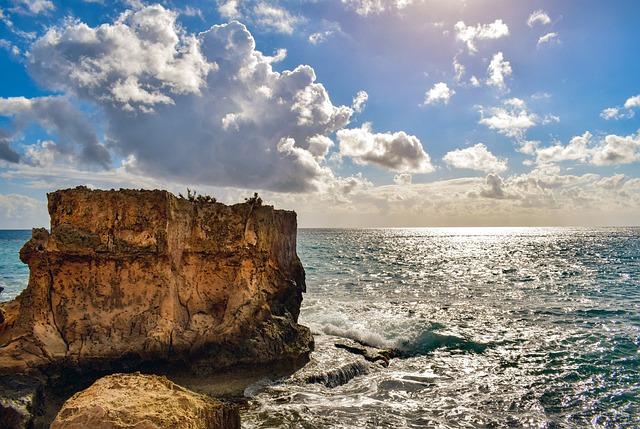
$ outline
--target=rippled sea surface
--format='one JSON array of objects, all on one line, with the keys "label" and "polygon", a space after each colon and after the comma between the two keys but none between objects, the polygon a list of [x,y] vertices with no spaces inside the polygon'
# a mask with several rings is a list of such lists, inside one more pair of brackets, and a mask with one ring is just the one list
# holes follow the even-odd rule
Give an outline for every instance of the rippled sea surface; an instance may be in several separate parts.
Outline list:
[{"label": "rippled sea surface", "polygon": [[[305,229],[298,232],[298,252],[307,271],[307,291],[300,320],[314,330],[321,354],[336,337],[348,337],[369,345],[402,349],[403,356],[392,360],[388,368],[373,364],[369,371],[333,388],[320,383],[303,383],[294,376],[250,393],[250,404],[243,414],[245,428],[640,428],[640,229],[496,228],[455,228],[451,229],[385,229],[343,230]],[[330,358],[321,363],[327,371],[339,364]]]},{"label": "rippled sea surface", "polygon": [[[298,236],[298,251],[307,272],[307,288],[300,320],[316,333],[317,349],[313,356],[315,374],[328,373],[344,365],[333,344],[336,338],[348,338],[376,347],[401,349],[402,357],[393,359],[387,368],[374,364],[365,371],[357,366],[350,367],[351,375],[337,384],[309,383],[298,375],[253,386],[245,391],[250,403],[242,410],[243,428],[640,428],[640,228],[590,229],[548,228],[496,229],[455,228],[451,229],[364,229],[344,230],[302,229]],[[0,233],[0,286],[5,287],[0,300],[9,300],[27,285],[28,269],[17,259],[17,252],[30,235],[30,231]]]}]

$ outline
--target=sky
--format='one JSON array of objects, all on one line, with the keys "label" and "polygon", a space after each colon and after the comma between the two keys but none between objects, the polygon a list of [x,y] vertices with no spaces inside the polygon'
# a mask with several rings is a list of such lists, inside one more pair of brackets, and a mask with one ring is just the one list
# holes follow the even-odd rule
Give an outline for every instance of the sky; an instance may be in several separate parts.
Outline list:
[{"label": "sky", "polygon": [[166,189],[176,194],[194,190],[227,203],[240,202],[257,191],[266,203],[297,212],[300,227],[568,226],[627,226],[640,224],[640,8],[637,0],[594,1],[472,0],[307,0],[295,1],[213,0],[148,2],[141,0],[0,0],[0,229],[49,226],[45,193],[68,187]]}]

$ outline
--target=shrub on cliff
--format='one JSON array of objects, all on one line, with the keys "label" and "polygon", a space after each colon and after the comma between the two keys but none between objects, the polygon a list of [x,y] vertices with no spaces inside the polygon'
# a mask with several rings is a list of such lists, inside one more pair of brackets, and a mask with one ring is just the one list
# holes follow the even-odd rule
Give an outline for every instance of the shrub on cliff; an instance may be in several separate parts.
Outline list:
[{"label": "shrub on cliff", "polygon": [[203,195],[199,194],[194,190],[192,193],[191,189],[187,188],[187,196],[186,198],[179,192],[179,198],[188,200],[193,203],[200,204],[213,204],[217,202],[217,199],[208,195]]}]

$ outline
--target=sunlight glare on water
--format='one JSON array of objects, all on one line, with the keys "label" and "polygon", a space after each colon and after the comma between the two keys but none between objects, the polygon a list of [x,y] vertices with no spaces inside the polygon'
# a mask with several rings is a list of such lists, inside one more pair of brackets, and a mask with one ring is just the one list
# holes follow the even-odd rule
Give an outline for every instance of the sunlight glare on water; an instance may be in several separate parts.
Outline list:
[{"label": "sunlight glare on water", "polygon": [[[640,414],[640,228],[440,228],[432,229],[312,229],[298,231],[298,252],[307,273],[307,290],[299,320],[314,331],[317,346],[310,364],[298,373],[274,383],[262,383],[247,389],[248,404],[242,411],[243,428],[637,428]],[[1,239],[0,283],[5,289],[0,299],[12,299],[27,285],[28,269],[16,256],[31,231],[5,232]],[[334,347],[334,343],[347,340],[381,348],[394,348],[402,352],[387,367],[366,362],[363,358]]]},{"label": "sunlight glare on water", "polygon": [[[307,290],[300,320],[314,330],[319,347],[331,347],[336,338],[351,338],[368,345],[401,349],[403,356],[392,360],[388,368],[373,365],[370,370],[337,387],[303,383],[293,378],[270,387],[253,398],[248,412],[243,415],[244,427],[345,427],[533,428],[636,427],[639,410],[640,304],[640,230],[632,229],[494,228],[438,228],[430,229],[300,230],[298,251],[307,272]],[[335,364],[328,360],[327,369]]]}]

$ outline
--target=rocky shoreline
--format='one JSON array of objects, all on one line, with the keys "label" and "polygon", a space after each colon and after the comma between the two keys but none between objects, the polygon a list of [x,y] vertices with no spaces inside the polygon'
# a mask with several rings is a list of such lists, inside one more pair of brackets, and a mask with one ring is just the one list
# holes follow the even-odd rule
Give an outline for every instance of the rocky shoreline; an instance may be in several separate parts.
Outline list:
[{"label": "rocky shoreline", "polygon": [[[260,377],[290,373],[305,364],[314,345],[310,331],[297,323],[305,282],[304,270],[296,252],[296,213],[263,206],[257,195],[241,204],[227,206],[209,198],[176,197],[165,191],[94,191],[81,187],[48,194],[51,230],[35,229],[19,255],[30,268],[29,287],[14,301],[0,304],[0,382],[11,385],[23,380],[22,388],[1,390],[9,394],[0,399],[0,418],[15,418],[16,423],[6,419],[3,427],[46,427],[53,411],[67,398],[108,374],[141,372],[163,376],[213,396],[232,396]],[[228,388],[216,381],[230,373]]]}]

